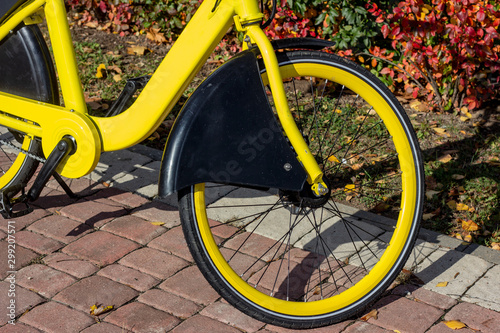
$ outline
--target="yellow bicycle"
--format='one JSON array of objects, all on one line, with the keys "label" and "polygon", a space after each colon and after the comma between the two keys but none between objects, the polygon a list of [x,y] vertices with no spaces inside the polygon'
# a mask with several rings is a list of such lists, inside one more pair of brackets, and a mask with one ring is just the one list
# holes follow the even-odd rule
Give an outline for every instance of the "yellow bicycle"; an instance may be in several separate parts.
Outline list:
[{"label": "yellow bicycle", "polygon": [[[179,192],[179,208],[186,240],[201,271],[215,289],[230,303],[247,314],[265,322],[292,328],[304,328],[325,325],[353,316],[375,300],[397,276],[411,252],[419,227],[423,198],[423,169],[417,141],[405,112],[391,93],[376,77],[356,64],[320,50],[332,44],[318,39],[289,39],[270,42],[262,30],[263,15],[258,0],[205,0],[153,75],[131,81],[136,87],[123,91],[108,118],[88,114],[80,80],[63,0],[2,0],[0,7],[0,77],[1,213],[9,219],[31,212],[30,202],[36,200],[50,176],[83,177],[94,169],[102,152],[123,149],[139,143],[155,130],[171,110],[187,86],[231,26],[245,34],[245,50],[223,65],[203,81],[184,106],[176,120],[165,148],[159,180],[159,196]],[[47,23],[52,50],[51,55],[37,26],[45,18]],[[24,191],[40,161],[44,163],[28,191]],[[138,87],[143,89],[130,108],[123,109]]]}]

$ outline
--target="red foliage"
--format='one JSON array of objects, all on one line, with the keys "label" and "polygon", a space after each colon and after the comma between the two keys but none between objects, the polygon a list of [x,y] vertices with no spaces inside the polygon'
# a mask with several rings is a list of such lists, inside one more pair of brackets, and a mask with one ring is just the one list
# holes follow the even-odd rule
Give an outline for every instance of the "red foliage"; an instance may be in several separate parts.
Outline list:
[{"label": "red foliage", "polygon": [[276,12],[275,18],[271,24],[266,30],[266,35],[272,39],[278,39],[298,37],[317,37],[314,27],[310,19],[298,15],[291,10],[286,0],[281,0]]},{"label": "red foliage", "polygon": [[[392,47],[402,53],[401,65],[406,71],[399,70],[400,74],[399,78],[404,82],[406,91],[414,94],[417,85],[409,80],[408,74],[412,74],[416,80],[422,80],[429,92],[428,100],[433,100],[440,109],[448,109],[466,104],[470,110],[479,107],[482,101],[496,93],[487,78],[500,72],[499,54],[500,50],[500,36],[498,32],[500,24],[500,13],[491,1],[483,0],[404,0],[390,13],[380,10],[375,3],[369,2],[366,7],[376,18],[377,22],[383,23],[381,30],[383,36],[392,40]],[[392,70],[398,70],[397,66],[382,70],[381,74],[390,74]]]}]

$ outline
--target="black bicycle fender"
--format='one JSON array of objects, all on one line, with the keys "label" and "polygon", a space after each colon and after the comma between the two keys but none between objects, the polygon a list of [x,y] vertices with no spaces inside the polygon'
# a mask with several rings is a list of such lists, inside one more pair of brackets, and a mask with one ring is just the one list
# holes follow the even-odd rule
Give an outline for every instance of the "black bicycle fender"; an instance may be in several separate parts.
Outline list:
[{"label": "black bicycle fender", "polygon": [[28,1],[26,0],[1,0],[0,5],[0,22],[2,22],[6,17],[12,13],[20,6],[24,3]]},{"label": "black bicycle fender", "polygon": [[257,56],[250,50],[241,53],[212,73],[197,89],[185,104],[171,130],[163,156],[159,184],[159,196],[164,197],[181,189],[197,183],[211,182],[261,188],[278,188],[286,190],[300,191],[305,183],[307,176],[281,129],[274,115],[264,88],[259,70]]},{"label": "black bicycle fender", "polygon": [[275,50],[288,49],[302,49],[317,50],[321,50],[326,48],[335,46],[335,43],[330,41],[315,38],[307,37],[300,37],[296,38],[279,39],[271,41],[272,46]]},{"label": "black bicycle fender", "polygon": [[54,104],[59,104],[59,94],[55,70],[50,53],[39,28],[35,25],[31,25],[25,26],[22,24],[13,31],[0,42],[0,91],[36,100]]}]

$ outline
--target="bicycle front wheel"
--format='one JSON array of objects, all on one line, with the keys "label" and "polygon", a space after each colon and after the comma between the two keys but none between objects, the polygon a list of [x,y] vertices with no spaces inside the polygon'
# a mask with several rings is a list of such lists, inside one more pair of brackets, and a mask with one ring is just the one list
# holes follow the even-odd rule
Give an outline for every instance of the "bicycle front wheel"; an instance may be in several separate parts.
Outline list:
[{"label": "bicycle front wheel", "polygon": [[[304,328],[322,326],[343,320],[357,313],[373,302],[393,281],[404,265],[413,247],[418,230],[422,206],[423,184],[422,163],[417,141],[405,112],[391,93],[375,76],[353,63],[336,56],[319,52],[296,51],[278,54],[278,59],[292,113],[303,136],[323,171],[330,192],[322,197],[315,196],[307,183],[302,191],[295,192],[279,189],[259,190],[220,184],[198,184],[180,192],[180,211],[186,238],[192,254],[200,269],[211,284],[227,301],[247,314],[265,322],[292,328]],[[262,70],[263,81],[266,86],[266,72]]]}]

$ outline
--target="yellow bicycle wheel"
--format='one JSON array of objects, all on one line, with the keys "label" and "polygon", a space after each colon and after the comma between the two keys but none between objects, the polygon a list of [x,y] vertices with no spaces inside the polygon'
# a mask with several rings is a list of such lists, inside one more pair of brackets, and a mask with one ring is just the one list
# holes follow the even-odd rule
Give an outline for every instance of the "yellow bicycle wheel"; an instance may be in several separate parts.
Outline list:
[{"label": "yellow bicycle wheel", "polygon": [[[423,173],[419,147],[409,121],[402,108],[392,94],[375,76],[353,63],[336,56],[319,52],[293,51],[278,54],[278,58],[291,110],[299,128],[322,170],[329,188],[328,194],[318,198],[307,186],[299,192],[276,189],[261,190],[224,184],[198,184],[180,193],[180,210],[186,239],[199,268],[215,289],[232,304],[247,314],[265,322],[292,328],[308,328],[330,324],[354,315],[373,302],[395,278],[404,265],[413,247],[418,230],[423,198]],[[262,71],[263,82],[266,86],[266,74]]]}]

